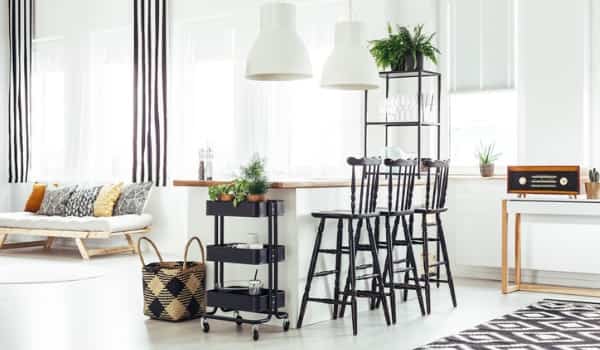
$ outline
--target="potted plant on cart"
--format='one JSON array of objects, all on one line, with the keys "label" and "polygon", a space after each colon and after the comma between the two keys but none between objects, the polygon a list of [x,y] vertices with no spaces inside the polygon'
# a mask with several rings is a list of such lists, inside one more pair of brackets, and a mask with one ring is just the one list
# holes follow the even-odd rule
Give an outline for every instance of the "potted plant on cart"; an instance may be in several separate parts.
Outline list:
[{"label": "potted plant on cart", "polygon": [[480,171],[481,177],[490,177],[494,176],[494,164],[496,160],[498,160],[502,153],[495,153],[495,143],[485,144],[481,143],[478,150],[476,154],[479,160]]},{"label": "potted plant on cart", "polygon": [[217,201],[228,202],[233,201],[234,197],[233,188],[233,184],[227,183],[229,184],[222,184],[211,186],[209,187],[208,192],[210,200]]},{"label": "potted plant on cart", "polygon": [[594,168],[589,170],[588,174],[589,178],[589,182],[585,182],[585,187],[587,199],[600,199],[600,173]]},{"label": "potted plant on cart", "polygon": [[269,185],[268,180],[265,174],[265,161],[255,154],[247,166],[242,168],[242,177],[247,183],[247,188],[248,192],[247,199],[250,202],[261,202],[265,200]]},{"label": "potted plant on cart", "polygon": [[370,41],[371,48],[370,51],[374,57],[379,67],[384,70],[389,67],[392,71],[404,72],[422,70],[424,66],[424,58],[428,58],[432,63],[437,64],[437,57],[441,52],[431,43],[436,33],[426,34],[423,31],[423,25],[418,25],[412,29],[412,33],[407,27],[396,25],[397,32],[394,32],[392,25],[388,23],[388,38],[381,39]]}]

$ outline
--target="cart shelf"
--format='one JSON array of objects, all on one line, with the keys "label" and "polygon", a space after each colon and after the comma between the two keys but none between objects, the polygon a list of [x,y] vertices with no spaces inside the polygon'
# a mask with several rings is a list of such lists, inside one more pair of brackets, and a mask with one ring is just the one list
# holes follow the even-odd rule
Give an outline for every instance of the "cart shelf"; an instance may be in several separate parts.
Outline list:
[{"label": "cart shelf", "polygon": [[[263,249],[257,249],[235,248],[233,244],[227,244],[223,245],[208,245],[206,248],[208,261],[217,261],[221,262],[254,265],[266,264],[272,262],[271,255],[272,257],[271,250],[268,245],[263,245]],[[277,247],[277,261],[281,261],[285,260],[285,248],[282,244]]]},{"label": "cart shelf", "polygon": [[233,202],[211,201],[207,201],[206,214],[210,216],[246,217],[265,217],[274,215],[271,211],[276,211],[278,216],[283,215],[284,210],[283,205],[283,201],[276,201],[253,202],[249,202],[245,201],[240,203],[234,207]]},{"label": "cart shelf", "polygon": [[[271,309],[269,301],[269,289],[261,288],[260,295],[249,295],[247,287],[229,287],[224,289],[215,289],[207,291],[207,306],[212,307],[219,307],[225,309],[240,311],[259,313],[267,313]],[[277,302],[277,306],[281,307],[285,306],[285,302],[284,291],[279,290],[271,294],[276,294]]]}]

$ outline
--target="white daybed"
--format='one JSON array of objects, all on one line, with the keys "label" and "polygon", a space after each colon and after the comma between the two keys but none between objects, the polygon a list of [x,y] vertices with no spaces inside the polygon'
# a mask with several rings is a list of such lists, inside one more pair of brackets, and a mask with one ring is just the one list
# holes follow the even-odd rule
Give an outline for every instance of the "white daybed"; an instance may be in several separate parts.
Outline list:
[{"label": "white daybed", "polygon": [[[45,216],[27,212],[19,212],[17,213],[0,213],[0,249],[10,249],[41,246],[49,250],[56,238],[73,238],[83,258],[87,260],[92,256],[125,253],[136,253],[136,246],[131,235],[148,233],[151,228],[152,216],[148,214],[136,215],[127,215],[107,217],[75,217]],[[123,236],[127,241],[127,246],[93,249],[87,249],[83,241],[89,239],[109,239],[116,236]],[[6,242],[9,235],[22,235],[47,237],[43,240],[11,243]]]}]

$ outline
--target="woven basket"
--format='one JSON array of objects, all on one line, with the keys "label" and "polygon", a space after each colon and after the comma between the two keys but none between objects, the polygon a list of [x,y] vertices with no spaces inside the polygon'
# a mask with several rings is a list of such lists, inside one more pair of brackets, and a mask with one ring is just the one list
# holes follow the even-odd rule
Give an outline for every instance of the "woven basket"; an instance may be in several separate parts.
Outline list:
[{"label": "woven basket", "polygon": [[[178,261],[165,262],[153,241],[143,236],[138,242],[138,249],[142,264],[144,303],[144,314],[154,319],[178,322],[201,317],[205,310],[206,301],[205,286],[205,279],[206,273],[204,247],[198,237],[192,237],[185,246],[184,262]],[[141,242],[145,240],[151,244],[160,261],[146,264],[140,249]],[[197,242],[201,250],[202,262],[187,262],[189,248],[193,240]]]}]

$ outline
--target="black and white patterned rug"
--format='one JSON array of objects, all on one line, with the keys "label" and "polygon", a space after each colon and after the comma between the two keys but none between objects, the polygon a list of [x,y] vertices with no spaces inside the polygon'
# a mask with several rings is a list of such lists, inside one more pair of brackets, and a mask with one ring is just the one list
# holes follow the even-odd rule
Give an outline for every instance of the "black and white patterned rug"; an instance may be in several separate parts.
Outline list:
[{"label": "black and white patterned rug", "polygon": [[549,299],[546,299],[525,308],[452,336],[447,337],[418,349],[446,349],[469,350],[474,349],[489,350],[500,349],[523,350],[543,350],[547,349],[568,350],[600,350],[600,303],[596,303]]}]

